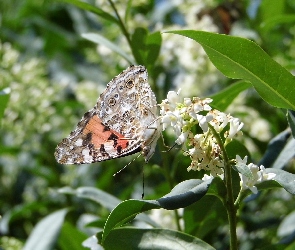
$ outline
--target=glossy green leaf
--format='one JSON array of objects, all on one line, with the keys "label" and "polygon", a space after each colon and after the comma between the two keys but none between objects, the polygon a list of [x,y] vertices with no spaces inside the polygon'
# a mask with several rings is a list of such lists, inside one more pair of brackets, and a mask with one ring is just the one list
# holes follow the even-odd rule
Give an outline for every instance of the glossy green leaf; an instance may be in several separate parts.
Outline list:
[{"label": "glossy green leaf", "polygon": [[40,249],[45,250],[49,250],[54,249],[58,237],[66,215],[68,211],[68,209],[63,209],[48,215],[39,222],[37,224],[34,228],[26,242],[24,247],[23,250],[38,250]]},{"label": "glossy green leaf", "polygon": [[273,180],[274,180],[282,186],[285,190],[294,195],[295,193],[295,175],[280,169],[268,168],[264,171],[266,171],[266,173],[275,173],[276,175]]},{"label": "glossy green leaf", "polygon": [[[273,167],[276,168],[283,168],[285,165],[290,159],[294,154],[294,149],[292,149],[292,143],[294,146],[294,140],[290,140],[290,131],[286,130],[285,130],[273,138],[269,143],[266,151],[259,164],[262,165],[267,168]],[[291,143],[291,147],[287,145]]]},{"label": "glossy green leaf", "polygon": [[115,44],[110,41],[97,33],[85,33],[81,35],[83,36],[82,37],[88,40],[98,44],[101,44],[107,47],[113,51],[117,53],[127,60],[130,64],[135,64],[135,63],[132,57],[131,58],[128,54]]},{"label": "glossy green leaf", "polygon": [[192,179],[180,183],[172,189],[170,193],[157,200],[130,200],[124,201],[117,206],[111,213],[108,218],[104,228],[103,238],[102,241],[104,241],[110,231],[116,227],[120,226],[134,218],[137,214],[153,209],[165,208],[166,209],[173,209],[182,208],[192,204],[200,199],[205,195],[209,188],[210,184],[212,180],[204,181],[196,179]]},{"label": "glossy green leaf", "polygon": [[113,16],[99,8],[87,3],[87,2],[76,0],[58,0],[60,1],[72,4],[84,10],[89,11],[109,21],[119,24],[118,20]]},{"label": "glossy green leaf", "polygon": [[208,249],[213,250],[214,248],[205,242],[197,238],[187,234],[176,231],[165,229],[148,229],[126,228],[120,228],[112,231],[104,242],[103,245],[105,249],[136,250],[142,249],[143,250],[163,249],[176,250],[204,250]]},{"label": "glossy green leaf", "polygon": [[232,84],[226,88],[219,92],[213,95],[209,96],[209,97],[213,99],[213,102],[211,104],[212,107],[219,110],[224,112],[226,109],[240,93],[249,88],[253,86],[248,82],[243,81],[239,81],[233,84]]},{"label": "glossy green leaf", "polygon": [[291,138],[287,143],[284,148],[280,151],[280,153],[276,159],[272,166],[274,168],[282,169],[283,168],[293,159],[294,159],[295,155],[295,140],[292,136]]},{"label": "glossy green leaf", "polygon": [[138,214],[142,212],[157,208],[160,208],[159,204],[155,201],[139,200],[126,200],[121,203],[113,210],[109,216],[105,225],[103,233],[102,242],[104,241],[112,229],[121,225],[131,220]]},{"label": "glossy green leaf", "polygon": [[295,79],[293,75],[271,58],[255,43],[249,40],[242,38],[210,33],[201,31],[187,30],[179,30],[166,32],[182,35],[192,39],[201,44],[212,62],[223,74],[230,78],[241,79],[251,82],[251,83],[263,99],[270,104],[276,107],[291,109],[295,110]]},{"label": "glossy green leaf", "polygon": [[176,209],[185,207],[197,201],[203,197],[207,192],[209,188],[210,184],[212,180],[204,181],[197,179],[189,179],[191,180],[187,180],[180,183],[171,190],[171,192],[161,198],[157,200],[162,208],[169,209]]}]

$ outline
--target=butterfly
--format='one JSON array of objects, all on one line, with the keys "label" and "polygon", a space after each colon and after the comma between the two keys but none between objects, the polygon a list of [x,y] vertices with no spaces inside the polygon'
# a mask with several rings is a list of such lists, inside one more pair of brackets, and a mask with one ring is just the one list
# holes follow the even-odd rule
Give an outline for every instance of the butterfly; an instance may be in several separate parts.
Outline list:
[{"label": "butterfly", "polygon": [[146,162],[151,158],[155,151],[156,144],[161,132],[159,120],[157,114],[157,105],[156,98],[148,82],[148,73],[144,66],[134,66],[132,65],[122,72],[108,83],[106,89],[100,96],[95,106],[85,114],[72,132],[57,145],[55,153],[56,161],[62,164],[81,164],[98,162],[117,158],[141,152]]}]

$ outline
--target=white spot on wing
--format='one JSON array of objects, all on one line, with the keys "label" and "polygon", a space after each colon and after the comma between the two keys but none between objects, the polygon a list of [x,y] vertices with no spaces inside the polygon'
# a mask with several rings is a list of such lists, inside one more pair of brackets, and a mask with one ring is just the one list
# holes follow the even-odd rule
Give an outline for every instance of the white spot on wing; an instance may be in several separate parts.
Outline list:
[{"label": "white spot on wing", "polygon": [[78,147],[82,146],[83,140],[80,138],[76,140],[78,141],[74,142],[76,143],[74,144]]},{"label": "white spot on wing", "polygon": [[85,162],[92,162],[93,161],[93,157],[89,155],[90,151],[90,150],[86,148],[82,150],[82,152],[83,158]]}]

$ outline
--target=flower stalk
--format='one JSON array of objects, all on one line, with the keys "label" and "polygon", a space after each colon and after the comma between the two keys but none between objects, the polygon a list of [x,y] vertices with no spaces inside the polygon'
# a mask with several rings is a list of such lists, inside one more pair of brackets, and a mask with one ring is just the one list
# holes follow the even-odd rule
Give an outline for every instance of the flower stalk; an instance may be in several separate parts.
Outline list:
[{"label": "flower stalk", "polygon": [[237,249],[237,243],[236,222],[236,209],[234,201],[233,189],[232,180],[232,168],[225,148],[222,140],[220,136],[211,124],[209,124],[209,127],[221,149],[223,155],[224,167],[224,181],[226,188],[226,193],[227,193],[226,197],[223,197],[224,201],[225,202],[223,202],[226,208],[228,217],[229,224],[230,238],[230,249],[232,250]]}]

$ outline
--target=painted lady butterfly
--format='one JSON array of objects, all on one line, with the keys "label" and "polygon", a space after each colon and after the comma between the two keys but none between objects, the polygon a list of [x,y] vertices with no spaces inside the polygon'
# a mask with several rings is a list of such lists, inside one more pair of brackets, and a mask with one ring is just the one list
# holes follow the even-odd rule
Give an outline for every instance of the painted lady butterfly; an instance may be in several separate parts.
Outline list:
[{"label": "painted lady butterfly", "polygon": [[75,130],[71,132],[69,136],[61,141],[58,145],[55,152],[56,161],[62,164],[80,164],[97,162],[130,155],[141,151],[146,163],[154,153],[157,141],[161,133],[159,121],[157,118],[157,104],[155,96],[148,83],[148,75],[144,66],[131,66],[125,70],[109,82],[105,91],[100,96],[94,108],[85,113]]}]

